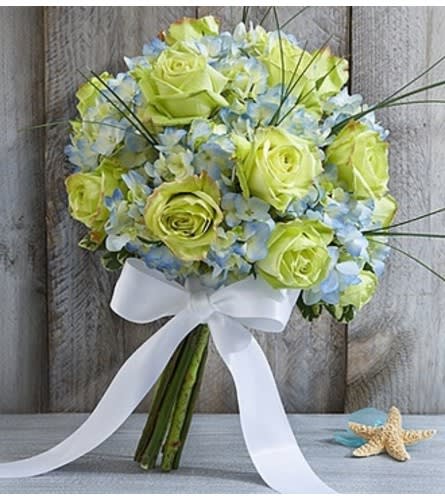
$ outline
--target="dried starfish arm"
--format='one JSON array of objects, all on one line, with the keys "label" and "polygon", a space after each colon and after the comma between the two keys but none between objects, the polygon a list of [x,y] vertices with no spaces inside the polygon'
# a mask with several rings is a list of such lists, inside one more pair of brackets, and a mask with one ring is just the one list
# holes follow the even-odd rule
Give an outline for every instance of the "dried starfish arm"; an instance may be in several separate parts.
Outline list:
[{"label": "dried starfish arm", "polygon": [[402,417],[400,411],[395,406],[391,407],[388,413],[388,416],[387,423],[391,424],[399,428],[401,427],[402,423]]},{"label": "dried starfish arm", "polygon": [[349,426],[350,431],[351,430],[356,434],[361,437],[368,440],[372,439],[376,432],[376,428],[371,426],[366,425],[353,422],[349,422],[348,426]]},{"label": "dried starfish arm", "polygon": [[409,460],[410,456],[401,440],[393,439],[395,438],[387,440],[385,446],[387,453],[397,460],[404,461]]},{"label": "dried starfish arm", "polygon": [[436,430],[408,430],[403,430],[403,440],[406,445],[411,445],[423,440],[429,439],[436,434]]},{"label": "dried starfish arm", "polygon": [[384,447],[382,441],[378,439],[371,439],[369,442],[354,450],[353,455],[357,457],[365,457],[373,455],[378,455],[384,451]]}]

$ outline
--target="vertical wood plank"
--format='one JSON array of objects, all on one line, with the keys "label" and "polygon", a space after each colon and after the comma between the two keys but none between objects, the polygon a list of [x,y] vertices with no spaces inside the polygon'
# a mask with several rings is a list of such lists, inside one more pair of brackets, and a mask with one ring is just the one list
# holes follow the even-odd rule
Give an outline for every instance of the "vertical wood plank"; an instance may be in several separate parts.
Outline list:
[{"label": "vertical wood plank", "polygon": [[[394,403],[404,412],[419,413],[445,412],[445,395],[443,388],[445,377],[445,353],[443,312],[445,305],[445,288],[442,282],[400,254],[393,253],[375,300],[365,309],[350,329],[348,349],[348,377],[346,407],[348,411],[371,405],[386,409]],[[416,7],[374,8],[352,7],[353,91],[362,93],[369,103],[387,95],[420,72],[443,54],[445,14],[445,8]],[[443,140],[445,113],[443,106],[420,105],[394,108],[380,112],[378,116],[384,125],[390,129],[391,190],[399,201],[398,220],[403,220],[443,206],[445,144]],[[392,243],[421,258],[443,274],[445,258],[443,242],[439,240],[393,239]],[[437,216],[410,226],[411,230],[443,232],[445,217]],[[443,65],[424,81],[444,80],[445,69]],[[444,95],[443,91],[433,91],[427,97]]]},{"label": "vertical wood plank", "polygon": [[22,129],[44,121],[43,72],[43,8],[28,8],[0,7],[0,238],[0,412],[34,412],[46,409],[46,310],[45,291],[46,287],[45,240],[45,203],[43,149],[43,133]]},{"label": "vertical wood plank", "polygon": [[[117,276],[102,269],[98,257],[78,248],[77,243],[82,235],[82,227],[68,217],[63,181],[68,172],[64,166],[65,160],[63,150],[68,138],[67,131],[64,127],[51,129],[48,134],[46,174],[47,190],[49,292],[49,337],[50,407],[52,411],[90,411],[124,360],[157,327],[135,327],[117,318],[109,309],[112,287]],[[75,115],[74,94],[81,80],[76,69],[92,68],[99,72],[103,70],[117,71],[124,68],[123,56],[140,54],[143,44],[174,20],[185,15],[194,17],[195,9],[191,7],[53,7],[47,9],[47,47],[46,60],[47,82],[47,121],[71,118]]]},{"label": "vertical wood plank", "polygon": [[[345,328],[333,321],[326,315],[311,324],[307,323],[296,309],[283,336],[258,333],[258,338],[272,366],[286,410],[290,412],[332,412],[343,411],[345,383]],[[306,11],[286,27],[286,31],[292,33],[301,41],[308,40],[308,48],[312,50],[322,45],[332,35],[330,45],[334,52],[340,55],[348,55],[349,23],[348,7],[314,7]],[[211,349],[198,407],[199,411],[232,412],[237,410],[235,393],[230,376],[213,348]],[[230,29],[241,21],[242,11],[241,7],[199,7],[198,11],[199,15],[214,14],[222,19],[223,29]],[[278,7],[278,13],[281,21],[288,19],[302,7]],[[267,7],[250,7],[249,19],[257,22],[261,20]],[[271,12],[263,25],[268,29],[275,30],[274,18]]]}]

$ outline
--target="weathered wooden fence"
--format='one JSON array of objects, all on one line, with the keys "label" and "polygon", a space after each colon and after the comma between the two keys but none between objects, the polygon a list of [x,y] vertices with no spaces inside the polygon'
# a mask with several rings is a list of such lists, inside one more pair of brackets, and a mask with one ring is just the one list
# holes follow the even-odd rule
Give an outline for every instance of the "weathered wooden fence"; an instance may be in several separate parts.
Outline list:
[{"label": "weathered wooden fence", "polygon": [[[68,217],[63,182],[66,173],[63,149],[68,137],[64,126],[41,131],[20,130],[34,124],[66,119],[74,115],[74,93],[81,79],[76,69],[117,70],[123,68],[122,56],[138,54],[144,42],[177,18],[214,12],[228,29],[241,20],[241,9],[237,7],[41,7],[0,7],[0,404],[0,412],[67,411],[90,411],[125,358],[159,326],[137,327],[119,319],[107,307],[115,277],[101,269],[98,258],[76,247],[82,228]],[[394,254],[374,301],[348,329],[325,316],[312,324],[305,324],[296,311],[284,335],[259,335],[276,377],[287,410],[299,412],[338,412],[372,404],[383,408],[396,403],[404,412],[445,412],[445,329],[441,312],[445,307],[445,287],[435,278],[399,254]],[[335,52],[349,57],[351,64],[351,91],[361,93],[371,102],[391,92],[445,52],[445,8],[417,7],[312,7],[294,20],[287,29],[315,49],[332,34],[330,45]],[[409,217],[444,205],[445,171],[445,108],[420,106],[394,108],[378,115],[391,131],[392,189],[400,203],[399,219]],[[237,411],[231,379],[212,349],[198,410],[213,412]],[[444,245],[423,240],[405,241],[403,247],[445,272]],[[422,229],[443,228],[444,218],[437,217],[423,223]],[[280,7],[280,19],[289,18],[299,7]],[[251,18],[262,18],[265,7],[251,8]],[[445,74],[443,68],[433,75],[437,79]]]}]

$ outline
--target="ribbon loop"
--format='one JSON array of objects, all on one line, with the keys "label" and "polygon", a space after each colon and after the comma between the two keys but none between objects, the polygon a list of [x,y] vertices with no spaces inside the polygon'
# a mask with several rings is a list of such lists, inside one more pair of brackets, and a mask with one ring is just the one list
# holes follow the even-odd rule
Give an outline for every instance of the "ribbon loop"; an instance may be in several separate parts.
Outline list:
[{"label": "ribbon loop", "polygon": [[163,317],[175,315],[186,307],[188,300],[188,292],[178,284],[172,281],[168,281],[160,272],[148,268],[141,259],[129,258],[125,264],[115,286],[110,306],[116,314],[130,322],[141,324],[145,324]]}]

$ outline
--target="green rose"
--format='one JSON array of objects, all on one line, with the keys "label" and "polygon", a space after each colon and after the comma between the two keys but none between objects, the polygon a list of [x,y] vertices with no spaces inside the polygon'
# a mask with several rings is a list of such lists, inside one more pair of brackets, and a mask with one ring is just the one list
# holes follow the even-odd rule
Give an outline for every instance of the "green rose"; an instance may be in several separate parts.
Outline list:
[{"label": "green rose", "polygon": [[[284,65],[284,81],[287,86],[294,86],[292,93],[301,99],[301,103],[317,114],[321,114],[322,109],[321,104],[330,97],[338,93],[348,80],[348,61],[344,59],[333,56],[328,48],[318,52],[310,53],[300,48],[288,40],[282,39],[282,54],[279,40],[275,41],[259,58],[267,68],[269,75],[268,83],[272,86],[282,83]],[[294,71],[298,64],[298,71]]]},{"label": "green rose", "polygon": [[198,40],[204,36],[213,36],[219,34],[219,24],[213,16],[206,16],[198,19],[184,18],[179,20],[172,24],[171,24],[165,37],[166,42],[171,45],[178,41],[189,41]]},{"label": "green rose", "polygon": [[360,272],[359,276],[362,282],[354,285],[351,285],[341,292],[339,306],[344,307],[351,305],[357,310],[359,310],[371,300],[376,290],[378,282],[377,276],[373,272],[364,270]]},{"label": "green rose", "polygon": [[190,124],[194,119],[206,118],[217,109],[229,105],[221,95],[227,82],[226,78],[208,64],[207,58],[192,45],[184,42],[178,42],[164,50],[151,67],[137,67],[131,73],[138,83],[147,101],[147,114],[155,124],[164,126]]},{"label": "green rose", "polygon": [[201,260],[206,256],[211,244],[216,238],[218,225],[223,221],[223,215],[219,206],[220,202],[220,192],[214,180],[204,171],[200,176],[192,176],[180,181],[165,183],[160,186],[148,198],[144,216],[145,224],[154,237],[166,244],[173,253],[179,258],[186,261]]},{"label": "green rose", "polygon": [[[88,81],[83,83],[79,88],[76,94],[76,98],[78,99],[77,109],[81,117],[83,117],[87,110],[95,106],[97,100],[100,95],[100,91],[106,88],[95,76]],[[107,72],[103,72],[100,76],[102,80],[107,80],[111,78],[111,75]]]},{"label": "green rose", "polygon": [[125,186],[121,179],[122,169],[117,167],[115,163],[110,160],[104,160],[96,170],[89,172],[80,172],[70,175],[65,181],[66,188],[68,195],[69,210],[72,217],[81,222],[91,230],[90,239],[98,243],[105,237],[104,226],[110,213],[103,203],[106,196],[111,196],[117,187],[125,192]]},{"label": "green rose", "polygon": [[327,48],[319,52],[318,57],[315,53],[311,55],[315,59],[308,69],[308,76],[315,84],[318,96],[324,101],[340,92],[340,91],[347,82],[349,77],[348,68],[348,60],[332,55],[329,48]]},{"label": "green rose", "polygon": [[351,120],[341,131],[326,151],[326,163],[331,163],[337,165],[338,178],[357,199],[380,198],[387,192],[387,186],[389,178],[388,165],[388,144],[381,139],[378,133],[370,129],[364,124]]},{"label": "green rose", "polygon": [[389,226],[392,222],[395,216],[397,209],[397,203],[394,197],[389,194],[379,199],[375,199],[375,208],[373,214],[373,222],[379,223],[381,227],[385,227]]},{"label": "green rose", "polygon": [[[282,83],[283,79],[283,65],[284,67],[284,82],[286,86],[295,84],[291,94],[301,98],[301,102],[308,108],[317,113],[321,112],[320,103],[313,80],[309,78],[309,72],[304,70],[310,63],[311,56],[310,53],[301,49],[286,39],[282,39],[282,45],[283,53],[281,50],[279,39],[272,43],[263,53],[259,58],[266,68],[269,74],[268,83],[271,87]],[[295,75],[294,70],[299,61],[298,70]],[[284,63],[282,65],[282,54]]]},{"label": "green rose", "polygon": [[268,255],[256,264],[260,274],[273,288],[290,288],[305,289],[320,283],[326,276],[329,270],[330,257],[326,247],[333,240],[333,231],[327,226],[319,221],[307,220],[296,220],[286,223],[278,223],[273,230],[268,242]]},{"label": "green rose", "polygon": [[236,171],[243,193],[247,197],[253,195],[265,201],[280,211],[284,211],[292,200],[304,197],[313,183],[315,177],[321,173],[322,169],[319,151],[315,145],[304,139],[289,133],[282,129],[272,127],[257,130],[252,142],[238,136],[233,137],[236,147]]}]

